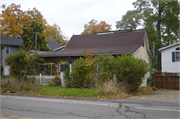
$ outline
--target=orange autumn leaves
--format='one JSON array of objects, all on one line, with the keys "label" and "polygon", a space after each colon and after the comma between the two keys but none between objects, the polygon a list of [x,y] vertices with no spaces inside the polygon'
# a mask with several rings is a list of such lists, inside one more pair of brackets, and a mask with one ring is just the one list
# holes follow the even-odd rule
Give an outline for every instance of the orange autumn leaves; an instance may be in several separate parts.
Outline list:
[{"label": "orange autumn leaves", "polygon": [[18,35],[22,32],[22,28],[24,24],[28,21],[28,16],[20,9],[21,7],[20,5],[16,5],[13,3],[7,7],[4,5],[2,5],[2,14],[0,14],[1,16],[1,34],[2,36],[17,37],[17,35]]},{"label": "orange autumn leaves", "polygon": [[107,24],[105,21],[101,21],[98,25],[97,22],[97,20],[92,19],[89,23],[84,25],[84,31],[80,34],[94,34],[96,32],[103,32],[112,30],[111,25]]}]

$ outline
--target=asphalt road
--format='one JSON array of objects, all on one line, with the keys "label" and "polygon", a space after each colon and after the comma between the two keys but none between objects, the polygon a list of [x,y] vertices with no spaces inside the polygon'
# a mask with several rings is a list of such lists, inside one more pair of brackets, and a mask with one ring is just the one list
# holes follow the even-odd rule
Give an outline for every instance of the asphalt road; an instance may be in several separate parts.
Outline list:
[{"label": "asphalt road", "polygon": [[0,95],[1,103],[1,115],[0,119],[44,119],[42,118],[51,119],[179,119],[180,115],[179,116],[180,112],[179,103],[166,103],[149,101],[127,100],[117,100],[95,101],[89,101],[77,100],[63,99],[41,98],[28,97],[16,96],[12,96]]}]

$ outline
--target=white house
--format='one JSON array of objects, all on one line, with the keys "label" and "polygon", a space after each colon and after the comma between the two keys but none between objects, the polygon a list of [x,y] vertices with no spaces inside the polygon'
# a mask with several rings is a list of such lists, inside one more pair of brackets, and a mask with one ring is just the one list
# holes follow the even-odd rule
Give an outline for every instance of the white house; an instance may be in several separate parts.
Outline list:
[{"label": "white house", "polygon": [[178,42],[173,44],[172,44],[168,46],[161,48],[159,50],[161,53],[161,60],[162,72],[178,73],[180,73],[180,42]]}]

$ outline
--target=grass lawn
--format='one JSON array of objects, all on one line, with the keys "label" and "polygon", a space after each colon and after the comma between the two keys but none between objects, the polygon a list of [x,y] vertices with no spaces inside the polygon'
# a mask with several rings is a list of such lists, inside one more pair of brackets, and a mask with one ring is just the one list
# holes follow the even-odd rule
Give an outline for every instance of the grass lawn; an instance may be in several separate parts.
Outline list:
[{"label": "grass lawn", "polygon": [[3,80],[13,78],[13,76],[9,75],[7,76],[1,76],[1,80]]},{"label": "grass lawn", "polygon": [[47,95],[60,96],[67,96],[82,97],[97,97],[99,96],[97,91],[92,89],[87,89],[81,88],[83,89],[77,88],[66,88],[59,86],[41,86],[42,89],[38,92],[34,93],[30,93],[33,94]]}]

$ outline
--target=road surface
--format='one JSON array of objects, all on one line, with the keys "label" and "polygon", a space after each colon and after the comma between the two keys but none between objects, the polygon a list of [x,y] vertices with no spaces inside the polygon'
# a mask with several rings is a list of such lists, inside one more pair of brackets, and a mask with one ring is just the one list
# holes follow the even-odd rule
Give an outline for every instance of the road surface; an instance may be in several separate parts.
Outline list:
[{"label": "road surface", "polygon": [[118,100],[96,101],[90,101],[76,100],[64,99],[42,98],[27,97],[19,96],[14,96],[0,95],[1,103],[1,115],[0,119],[55,119],[159,119],[179,119],[180,115],[179,103],[167,103],[143,101],[131,100]]}]

